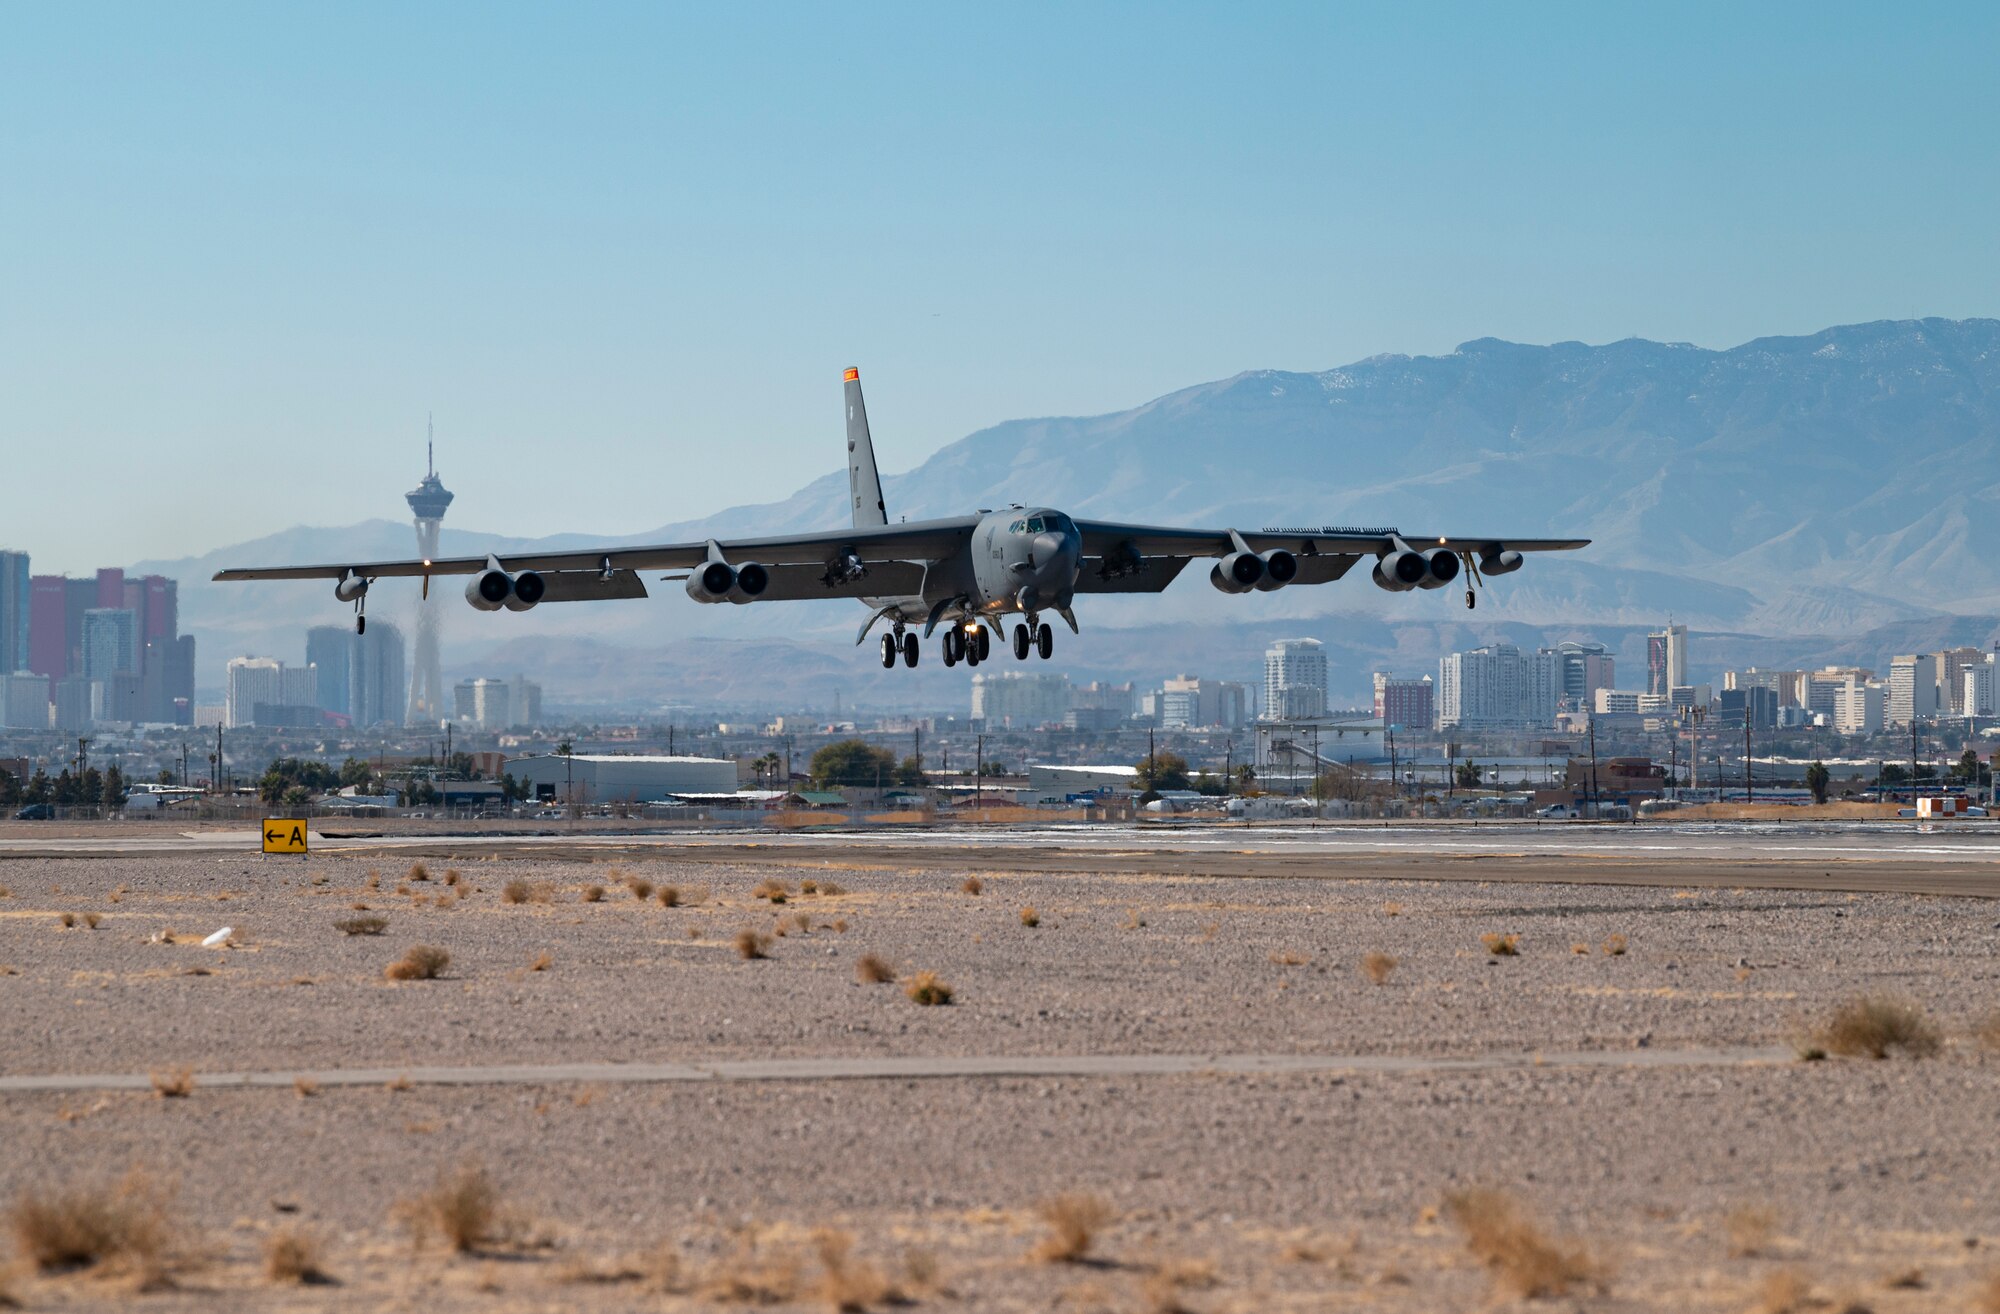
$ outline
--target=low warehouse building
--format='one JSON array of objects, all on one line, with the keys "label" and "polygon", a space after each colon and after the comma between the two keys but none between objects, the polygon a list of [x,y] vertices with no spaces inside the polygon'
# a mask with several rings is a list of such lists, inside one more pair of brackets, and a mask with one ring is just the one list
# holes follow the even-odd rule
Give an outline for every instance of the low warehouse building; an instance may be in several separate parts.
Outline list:
[{"label": "low warehouse building", "polygon": [[646,755],[576,755],[568,757],[551,754],[509,759],[505,771],[526,786],[529,797],[535,801],[584,805],[651,802],[689,793],[734,793],[738,784],[737,764],[732,760],[682,756]]}]

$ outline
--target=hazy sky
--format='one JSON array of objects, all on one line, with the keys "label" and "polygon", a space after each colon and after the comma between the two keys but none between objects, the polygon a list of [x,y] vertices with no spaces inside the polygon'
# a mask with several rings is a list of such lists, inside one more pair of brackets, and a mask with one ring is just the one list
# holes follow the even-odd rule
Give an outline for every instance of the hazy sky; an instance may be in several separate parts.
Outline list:
[{"label": "hazy sky", "polygon": [[1717,345],[1871,318],[2000,314],[2000,120],[1992,87],[2000,8],[1992,5],[1004,5],[146,5],[8,5],[0,29],[0,537],[55,571],[201,551],[279,528],[395,515],[421,472],[425,412],[436,412],[442,474],[460,497],[447,523],[508,532],[637,531],[730,504],[780,497],[839,462],[841,367],[861,365],[884,467],[899,471],[974,428],[1021,415],[1103,412],[1249,367],[1320,369],[1381,351],[1442,352],[1473,336],[1600,342],[1633,335]]}]

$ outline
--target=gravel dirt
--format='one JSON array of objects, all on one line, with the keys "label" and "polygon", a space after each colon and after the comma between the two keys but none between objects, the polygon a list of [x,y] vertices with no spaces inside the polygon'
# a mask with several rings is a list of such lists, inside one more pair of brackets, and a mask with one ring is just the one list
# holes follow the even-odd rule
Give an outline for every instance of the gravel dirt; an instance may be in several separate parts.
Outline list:
[{"label": "gravel dirt", "polygon": [[[890,1294],[936,1309],[1451,1310],[1514,1305],[1536,1271],[1567,1290],[1553,1308],[1740,1311],[1846,1299],[1878,1311],[1977,1309],[2000,1246],[2000,1062],[1974,1036],[1994,1008],[2000,907],[1987,899],[1751,888],[1533,883],[1342,874],[1236,876],[1023,870],[820,857],[684,860],[667,850],[592,862],[558,855],[423,858],[430,880],[410,881],[409,857],[354,853],[283,862],[219,855],[0,862],[0,1076],[194,1071],[192,1092],[0,1092],[0,1202],[115,1185],[136,1168],[164,1192],[175,1237],[155,1292],[126,1272],[13,1270],[2,1287],[31,1308],[696,1309],[735,1303],[886,1308]],[[877,1057],[1142,1054],[1518,1057],[1525,1061],[1483,1072],[768,1080],[204,1089],[202,1071]],[[1719,1051],[1788,1043],[1858,993],[1914,998],[1945,1037],[1933,1059],[1741,1061]],[[475,1160],[498,1186],[507,1225],[470,1255],[416,1242],[397,1205]],[[1445,1201],[1472,1186],[1495,1187],[1535,1218],[1548,1250],[1517,1229],[1483,1261]],[[1083,1263],[1045,1262],[1040,1204],[1064,1192],[1100,1197],[1107,1217]],[[317,1239],[332,1284],[290,1288],[264,1279],[261,1248],[284,1227]],[[390,981],[383,970],[417,944],[449,951],[439,980]],[[902,988],[920,970],[952,986],[949,1006],[919,1007]],[[1619,1063],[1650,1051],[1718,1051],[1713,1065]],[[677,888],[682,907],[633,897],[627,879]],[[857,981],[862,955],[879,955],[899,982]],[[343,935],[338,919],[386,916],[381,935]],[[741,931],[769,937],[766,959],[739,956]],[[1585,1065],[1531,1059],[1576,1050],[1614,1056]],[[1515,936],[1516,955],[1489,952],[1486,937]],[[776,879],[782,905],[753,892]]]}]

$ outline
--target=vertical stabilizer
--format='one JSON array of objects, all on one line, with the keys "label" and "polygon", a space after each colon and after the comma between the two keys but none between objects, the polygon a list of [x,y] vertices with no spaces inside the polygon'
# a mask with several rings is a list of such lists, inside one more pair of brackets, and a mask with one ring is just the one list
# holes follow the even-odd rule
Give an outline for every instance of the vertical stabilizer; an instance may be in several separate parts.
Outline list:
[{"label": "vertical stabilizer", "polygon": [[887,524],[886,511],[857,368],[847,368],[844,377],[847,436],[847,455],[853,523],[856,528],[879,526]]}]

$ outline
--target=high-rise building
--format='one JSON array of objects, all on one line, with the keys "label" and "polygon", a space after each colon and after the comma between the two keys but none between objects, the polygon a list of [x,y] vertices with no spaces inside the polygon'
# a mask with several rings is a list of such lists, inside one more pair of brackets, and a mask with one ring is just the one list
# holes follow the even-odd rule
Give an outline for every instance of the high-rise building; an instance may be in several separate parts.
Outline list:
[{"label": "high-rise building", "polygon": [[1895,656],[1891,663],[1885,716],[1890,726],[1906,726],[1915,721],[1934,719],[1939,711],[1938,657],[1931,654]]},{"label": "high-rise building", "polygon": [[0,673],[0,726],[17,729],[47,730],[50,723],[51,684],[47,677],[29,672],[9,674]]},{"label": "high-rise building", "polygon": [[1608,649],[1599,643],[1571,640],[1536,652],[1531,720],[1539,724],[1551,724],[1557,711],[1589,711],[1594,709],[1596,691],[1615,687],[1615,659]]},{"label": "high-rise building", "polygon": [[981,674],[973,676],[971,717],[989,728],[1027,729],[1062,723],[1069,708],[1070,685],[1067,676],[1059,674],[1009,672],[995,675]]},{"label": "high-rise building", "polygon": [[1985,664],[1988,655],[1985,650],[1975,647],[1958,647],[1944,650],[1937,655],[1940,692],[1939,699],[1939,712],[1954,715],[1967,715],[1964,703],[1964,673],[1967,669]]},{"label": "high-rise building", "polygon": [[1970,717],[1992,716],[1995,710],[1994,691],[1994,679],[1995,663],[1990,659],[1967,666],[1962,670],[1958,714]]},{"label": "high-rise building", "polygon": [[29,633],[30,641],[29,670],[52,679],[59,679],[69,674],[69,651],[66,614],[69,580],[59,575],[31,576]]},{"label": "high-rise building", "polygon": [[1673,688],[1687,685],[1688,632],[1686,626],[1670,624],[1665,630],[1648,635],[1648,693],[1670,695]]},{"label": "high-rise building", "polygon": [[90,680],[108,680],[114,676],[137,674],[139,666],[137,618],[132,610],[121,607],[101,607],[88,610],[84,616],[82,661],[80,674]]},{"label": "high-rise building", "polygon": [[1832,722],[1835,729],[1842,734],[1872,734],[1881,731],[1885,724],[1886,686],[1856,669],[1842,676],[1834,687]]},{"label": "high-rise building", "polygon": [[1373,677],[1374,691],[1373,714],[1387,726],[1416,731],[1429,731],[1435,726],[1435,684],[1433,678],[1427,675],[1418,679],[1398,678],[1378,671]]},{"label": "high-rise building", "polygon": [[28,553],[0,550],[0,676],[30,670],[30,643],[32,608],[31,578]]},{"label": "high-rise building", "polygon": [[1446,656],[1441,660],[1437,691],[1438,723],[1441,728],[1523,728],[1537,723],[1535,665],[1513,644],[1494,644]]},{"label": "high-rise building", "polygon": [[365,634],[357,635],[350,678],[350,716],[355,726],[401,725],[405,723],[410,685],[406,682],[405,643],[400,630],[392,624],[378,622],[369,626]]},{"label": "high-rise building", "polygon": [[1266,651],[1263,719],[1293,721],[1323,717],[1327,711],[1328,667],[1323,644],[1318,639],[1279,639]]},{"label": "high-rise building", "polygon": [[225,672],[226,724],[231,728],[253,725],[257,704],[280,705],[285,701],[282,695],[283,664],[274,659],[244,656],[230,659]]},{"label": "high-rise building", "polygon": [[358,639],[363,638],[345,625],[312,627],[306,632],[306,663],[316,670],[316,705],[323,710],[344,716],[351,716],[353,704],[352,684]]},{"label": "high-rise building", "polygon": [[[419,601],[415,649],[408,703],[408,719],[411,723],[435,725],[448,715],[442,676],[439,642],[440,598],[434,594]],[[454,496],[443,485],[434,468],[431,444],[427,441],[427,474],[418,487],[405,496],[414,516],[419,556],[426,561],[437,557],[441,521]]]},{"label": "high-rise building", "polygon": [[1167,728],[1234,728],[1242,725],[1246,717],[1247,692],[1242,684],[1233,682],[1209,680],[1184,675],[1165,680],[1159,698],[1159,724]]}]

